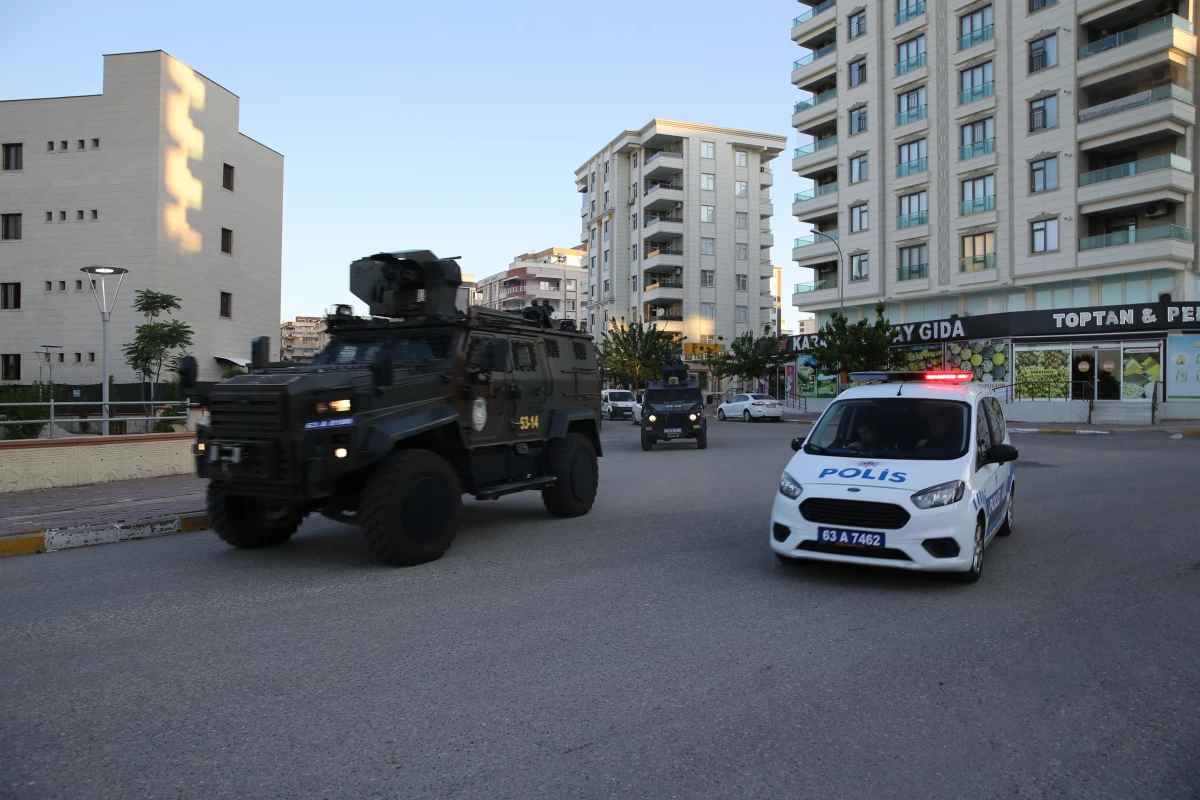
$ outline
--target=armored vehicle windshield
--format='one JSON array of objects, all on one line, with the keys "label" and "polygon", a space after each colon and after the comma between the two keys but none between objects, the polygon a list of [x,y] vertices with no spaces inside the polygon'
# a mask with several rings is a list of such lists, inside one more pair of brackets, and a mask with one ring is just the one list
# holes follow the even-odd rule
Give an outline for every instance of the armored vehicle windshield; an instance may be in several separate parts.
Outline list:
[{"label": "armored vehicle windshield", "polygon": [[701,390],[697,387],[670,387],[666,388],[647,388],[645,395],[645,402],[652,405],[656,403],[680,403],[691,402],[697,404],[701,403]]}]

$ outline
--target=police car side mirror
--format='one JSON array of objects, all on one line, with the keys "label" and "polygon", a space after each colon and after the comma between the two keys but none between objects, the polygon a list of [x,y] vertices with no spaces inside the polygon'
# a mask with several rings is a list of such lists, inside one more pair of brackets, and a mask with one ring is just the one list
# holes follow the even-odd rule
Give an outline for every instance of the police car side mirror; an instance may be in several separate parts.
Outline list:
[{"label": "police car side mirror", "polygon": [[987,457],[987,463],[1002,464],[1017,460],[1018,456],[1018,450],[1014,446],[1005,444],[997,444],[993,445]]},{"label": "police car side mirror", "polygon": [[804,444],[806,439],[805,437],[794,437],[791,442],[791,449],[795,452],[800,451]]},{"label": "police car side mirror", "polygon": [[393,355],[390,348],[382,347],[377,351],[370,368],[372,375],[372,382],[376,389],[392,385],[394,377]]}]

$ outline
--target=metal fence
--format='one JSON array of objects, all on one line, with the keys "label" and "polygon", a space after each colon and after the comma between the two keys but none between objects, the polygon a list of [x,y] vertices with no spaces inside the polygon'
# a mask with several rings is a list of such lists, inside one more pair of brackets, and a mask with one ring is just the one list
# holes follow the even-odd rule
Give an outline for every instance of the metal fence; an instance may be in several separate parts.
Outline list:
[{"label": "metal fence", "polygon": [[[0,426],[43,425],[49,424],[48,437],[54,438],[56,425],[71,424],[100,424],[109,423],[109,427],[118,426],[118,433],[123,433],[124,423],[142,421],[185,423],[188,431],[192,431],[188,411],[198,406],[185,401],[111,401],[107,403],[71,400],[67,401],[51,401],[45,402],[0,403]],[[10,419],[6,409],[40,407],[46,409],[45,418],[37,419]],[[126,407],[130,406],[149,411],[149,415],[139,417],[136,410],[131,409],[132,414],[120,414],[120,408],[114,409],[105,407]],[[92,416],[80,408],[101,406],[99,415]],[[173,414],[157,413],[161,411],[175,410]]]}]

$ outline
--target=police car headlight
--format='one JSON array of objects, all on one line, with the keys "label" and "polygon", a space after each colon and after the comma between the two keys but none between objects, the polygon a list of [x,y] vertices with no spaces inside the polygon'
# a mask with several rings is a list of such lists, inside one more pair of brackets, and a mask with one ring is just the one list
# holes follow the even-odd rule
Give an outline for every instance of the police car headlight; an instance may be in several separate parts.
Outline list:
[{"label": "police car headlight", "polygon": [[652,423],[657,421],[656,420],[656,415],[652,414],[647,417],[648,421]]},{"label": "police car headlight", "polygon": [[781,475],[779,492],[790,499],[797,499],[802,493],[802,485],[786,472]]},{"label": "police car headlight", "polygon": [[910,499],[918,508],[925,509],[952,504],[961,500],[965,492],[965,483],[961,481],[955,481],[937,485],[913,494]]}]

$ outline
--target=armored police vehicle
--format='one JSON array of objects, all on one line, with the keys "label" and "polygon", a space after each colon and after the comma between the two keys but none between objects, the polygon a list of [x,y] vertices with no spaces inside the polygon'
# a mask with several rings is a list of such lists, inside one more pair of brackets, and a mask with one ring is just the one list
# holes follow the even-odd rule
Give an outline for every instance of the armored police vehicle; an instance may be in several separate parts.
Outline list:
[{"label": "armored police vehicle", "polygon": [[[461,312],[454,301],[462,279],[456,262],[423,250],[376,254],[350,264],[350,289],[370,306],[368,318],[356,318],[344,307],[327,319],[332,340],[311,364],[267,366],[267,337],[254,340],[252,373],[217,384],[206,399],[209,423],[198,428],[195,453],[198,475],[210,479],[206,502],[212,527],[225,542],[242,549],[284,543],[312,510],[360,527],[371,550],[390,565],[414,565],[438,558],[450,547],[460,520],[464,492],[482,500],[527,490],[540,490],[545,507],[553,516],[574,517],[588,513],[597,493],[600,419],[600,378],[591,337],[575,331],[573,323],[552,321],[548,305],[513,313],[474,307]],[[195,387],[196,362],[187,359],[180,367],[181,385]]]},{"label": "armored police vehicle", "polygon": [[657,442],[678,439],[695,439],[698,449],[707,449],[707,426],[700,386],[698,380],[688,380],[686,366],[676,359],[663,367],[662,380],[648,382],[644,395],[641,410],[641,446],[643,451],[650,451]]}]

